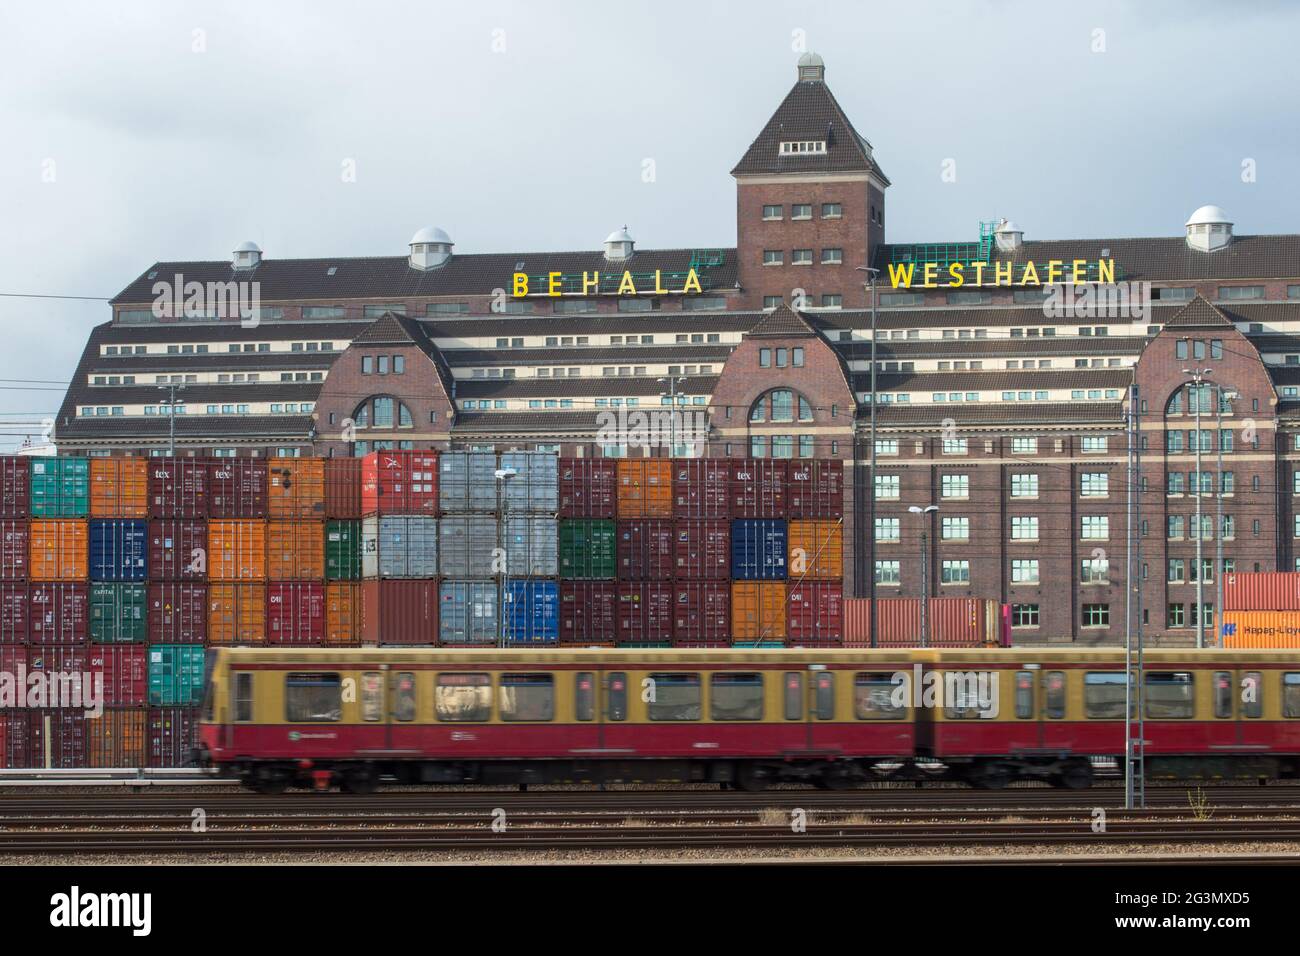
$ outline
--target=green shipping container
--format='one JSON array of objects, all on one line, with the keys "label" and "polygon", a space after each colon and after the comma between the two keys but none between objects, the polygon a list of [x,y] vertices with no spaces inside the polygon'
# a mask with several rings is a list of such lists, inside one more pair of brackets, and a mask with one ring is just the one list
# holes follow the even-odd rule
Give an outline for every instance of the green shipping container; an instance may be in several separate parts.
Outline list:
[{"label": "green shipping container", "polygon": [[175,707],[196,706],[201,704],[204,685],[204,670],[205,648],[199,645],[154,645],[148,650],[149,707]]},{"label": "green shipping container", "polygon": [[86,517],[89,512],[89,459],[65,457],[38,458],[30,460],[30,512],[33,517]]},{"label": "green shipping container", "polygon": [[616,564],[616,533],[614,521],[601,519],[577,519],[559,521],[559,568],[561,580],[611,580],[615,578]]},{"label": "green shipping container", "polygon": [[90,636],[92,641],[98,643],[144,643],[147,639],[147,609],[145,584],[120,583],[91,584],[90,591]]},{"label": "green shipping container", "polygon": [[330,581],[360,580],[362,576],[361,553],[361,522],[357,520],[327,521],[325,546],[326,556],[326,579]]}]

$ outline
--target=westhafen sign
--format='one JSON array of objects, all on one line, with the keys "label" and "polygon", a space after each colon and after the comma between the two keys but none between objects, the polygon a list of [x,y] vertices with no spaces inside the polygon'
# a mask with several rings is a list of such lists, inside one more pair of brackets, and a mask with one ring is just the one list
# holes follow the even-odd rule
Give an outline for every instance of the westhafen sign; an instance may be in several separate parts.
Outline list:
[{"label": "westhafen sign", "polygon": [[1050,260],[1036,264],[1031,260],[1021,264],[1009,262],[951,262],[944,270],[944,281],[940,282],[942,263],[932,262],[889,263],[888,269],[891,286],[895,288],[938,288],[1030,286],[1054,285],[1064,283],[1079,285],[1091,282],[1109,284],[1115,281],[1114,259]]}]

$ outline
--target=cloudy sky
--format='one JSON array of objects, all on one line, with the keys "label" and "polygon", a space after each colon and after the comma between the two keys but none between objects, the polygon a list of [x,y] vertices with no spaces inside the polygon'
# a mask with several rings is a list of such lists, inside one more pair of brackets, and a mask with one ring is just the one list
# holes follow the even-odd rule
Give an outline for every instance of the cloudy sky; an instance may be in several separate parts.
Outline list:
[{"label": "cloudy sky", "polygon": [[[732,167],[794,81],[797,54],[807,48],[825,56],[828,82],[891,179],[889,241],[970,241],[980,219],[1009,216],[1035,238],[1174,235],[1193,208],[1210,201],[1226,208],[1241,233],[1300,232],[1300,106],[1293,83],[1300,7],[1281,3],[801,2],[406,2],[46,2],[0,7],[0,324],[0,420],[55,411],[90,327],[110,317],[103,301],[13,295],[110,297],[157,260],[222,259],[243,239],[257,240],[269,257],[399,255],[422,224],[442,225],[462,252],[591,248],[625,222],[642,247],[729,246],[736,242]],[[951,159],[957,181],[940,176]]]}]

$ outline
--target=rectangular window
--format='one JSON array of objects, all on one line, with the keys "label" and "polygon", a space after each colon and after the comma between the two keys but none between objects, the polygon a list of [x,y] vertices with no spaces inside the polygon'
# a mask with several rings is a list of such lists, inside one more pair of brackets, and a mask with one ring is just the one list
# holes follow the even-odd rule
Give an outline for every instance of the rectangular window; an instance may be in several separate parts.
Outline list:
[{"label": "rectangular window", "polygon": [[650,721],[693,721],[701,719],[701,682],[699,674],[687,673],[654,673],[649,676],[654,693],[651,700],[647,702],[647,710]]},{"label": "rectangular window", "polygon": [[254,675],[250,672],[236,672],[234,684],[234,721],[251,721],[253,717],[253,681]]},{"label": "rectangular window", "polygon": [[1038,516],[1012,516],[1011,521],[1011,536],[1013,540],[1038,540]]},{"label": "rectangular window", "polygon": [[781,220],[783,217],[783,205],[762,205],[762,219],[768,221]]},{"label": "rectangular window", "polygon": [[362,720],[370,722],[381,720],[383,715],[383,675],[376,671],[362,673],[360,691],[360,707]]},{"label": "rectangular window", "polygon": [[888,672],[862,672],[854,674],[854,711],[856,719],[865,720],[886,720],[906,717],[907,709],[905,704],[901,706],[895,704],[894,693],[898,685],[893,682],[893,675]]},{"label": "rectangular window", "polygon": [[1088,540],[1104,540],[1109,538],[1109,516],[1081,516],[1081,538]]},{"label": "rectangular window", "polygon": [[1107,451],[1108,444],[1108,440],[1106,436],[1084,436],[1081,441],[1082,451],[1086,453],[1103,453]]},{"label": "rectangular window", "polygon": [[1145,717],[1152,719],[1188,719],[1193,717],[1194,703],[1194,675],[1190,672],[1148,672],[1145,676]]},{"label": "rectangular window", "polygon": [[818,672],[814,678],[814,716],[820,720],[832,720],[835,715],[835,681],[833,672]]},{"label": "rectangular window", "polygon": [[778,266],[783,264],[784,256],[782,250],[764,250],[763,255],[763,265],[768,266]]},{"label": "rectangular window", "polygon": [[1036,498],[1038,494],[1039,475],[1035,474],[1021,474],[1011,475],[1011,498]]},{"label": "rectangular window", "polygon": [[435,715],[439,721],[464,722],[480,722],[489,720],[491,715],[491,676],[485,673],[444,673],[437,676],[435,691]]},{"label": "rectangular window", "polygon": [[1013,584],[1039,584],[1039,559],[1011,559],[1011,579]]},{"label": "rectangular window", "polygon": [[324,722],[341,720],[342,694],[341,676],[337,673],[291,672],[285,677],[285,717],[288,722]]},{"label": "rectangular window", "polygon": [[1039,627],[1039,604],[1012,604],[1012,627]]},{"label": "rectangular window", "polygon": [[1109,560],[1104,558],[1083,559],[1080,563],[1080,582],[1084,584],[1107,583],[1109,579]]},{"label": "rectangular window", "polygon": [[900,562],[896,560],[876,560],[875,565],[875,582],[879,585],[900,585]]},{"label": "rectangular window", "polygon": [[1123,720],[1126,694],[1125,674],[1121,672],[1091,672],[1084,675],[1084,706],[1085,716],[1089,719]]},{"label": "rectangular window", "polygon": [[890,499],[897,500],[900,495],[900,475],[877,475],[875,479],[875,499],[880,500]]},{"label": "rectangular window", "polygon": [[785,672],[784,677],[784,715],[786,720],[802,720],[804,703],[803,682],[803,674],[799,672]]},{"label": "rectangular window", "polygon": [[821,206],[821,218],[826,219],[837,219],[842,217],[842,203],[823,203]]},{"label": "rectangular window", "polygon": [[884,518],[878,517],[874,519],[875,540],[880,541],[900,541],[900,518]]},{"label": "rectangular window", "polygon": [[946,474],[941,476],[941,496],[946,499],[957,498],[969,498],[969,475],[963,474]]},{"label": "rectangular window", "polygon": [[1103,472],[1099,473],[1081,473],[1081,497],[1103,497],[1108,496],[1108,473]]},{"label": "rectangular window", "polygon": [[968,448],[968,439],[944,439],[942,442],[942,452],[946,455],[962,455],[967,454]]},{"label": "rectangular window", "polygon": [[943,560],[941,566],[941,584],[970,584],[970,568],[968,560]]},{"label": "rectangular window", "polygon": [[715,721],[742,720],[763,720],[763,677],[762,673],[742,673],[713,674],[710,678],[710,718]]},{"label": "rectangular window", "polygon": [[554,716],[554,679],[552,674],[503,674],[499,676],[498,699],[499,716],[502,721],[523,722],[551,721]]},{"label": "rectangular window", "polygon": [[969,517],[942,517],[941,522],[941,539],[946,540],[969,540]]},{"label": "rectangular window", "polygon": [[1109,604],[1082,604],[1081,623],[1084,628],[1097,627],[1109,627]]},{"label": "rectangular window", "polygon": [[1066,683],[1064,673],[1060,671],[1051,671],[1044,674],[1046,716],[1050,719],[1061,719],[1065,716],[1066,706]]}]

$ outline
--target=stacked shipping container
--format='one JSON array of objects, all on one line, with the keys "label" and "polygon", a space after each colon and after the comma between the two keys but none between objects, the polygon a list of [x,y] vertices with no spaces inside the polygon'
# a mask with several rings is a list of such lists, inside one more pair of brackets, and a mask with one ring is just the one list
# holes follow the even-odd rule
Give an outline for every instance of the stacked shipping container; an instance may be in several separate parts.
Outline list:
[{"label": "stacked shipping container", "polygon": [[1223,613],[1220,625],[1220,644],[1226,648],[1270,648],[1285,649],[1300,648],[1300,572],[1257,572],[1223,575]]}]

